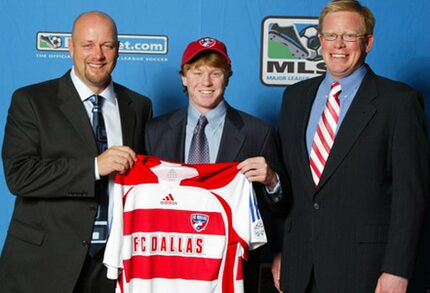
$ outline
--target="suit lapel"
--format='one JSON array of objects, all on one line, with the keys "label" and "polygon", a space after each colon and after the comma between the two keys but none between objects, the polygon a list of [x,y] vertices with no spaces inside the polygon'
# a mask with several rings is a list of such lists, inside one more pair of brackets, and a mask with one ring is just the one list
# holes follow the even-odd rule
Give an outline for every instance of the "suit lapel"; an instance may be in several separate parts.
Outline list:
[{"label": "suit lapel", "polygon": [[335,141],[319,183],[318,189],[320,189],[330,177],[351,149],[366,126],[375,114],[377,110],[371,101],[377,96],[377,90],[374,73],[368,68],[368,72],[359,89],[344,119],[336,136]]},{"label": "suit lapel", "polygon": [[[114,83],[114,87],[117,99],[120,114],[123,143],[124,146],[128,146],[134,149],[134,131],[137,117],[134,109],[132,106],[132,101],[125,91],[118,85]],[[143,133],[140,135],[144,135]]]},{"label": "suit lapel", "polygon": [[170,118],[168,122],[169,124],[169,128],[165,134],[160,134],[164,136],[166,145],[167,145],[168,158],[173,158],[173,160],[180,162],[184,162],[185,160],[184,151],[185,153],[185,133],[187,114],[187,109],[185,108],[174,113]]},{"label": "suit lapel", "polygon": [[60,78],[58,91],[59,107],[60,109],[67,118],[71,124],[71,125],[81,137],[85,143],[82,145],[89,148],[88,149],[92,154],[97,155],[98,151],[93,132],[90,123],[89,119],[81,100],[74,86],[70,77],[70,70],[64,76]]},{"label": "suit lapel", "polygon": [[226,103],[227,109],[225,121],[222,135],[218,152],[216,162],[228,162],[235,161],[245,141],[246,136],[240,132],[244,124],[242,119],[237,111]]}]

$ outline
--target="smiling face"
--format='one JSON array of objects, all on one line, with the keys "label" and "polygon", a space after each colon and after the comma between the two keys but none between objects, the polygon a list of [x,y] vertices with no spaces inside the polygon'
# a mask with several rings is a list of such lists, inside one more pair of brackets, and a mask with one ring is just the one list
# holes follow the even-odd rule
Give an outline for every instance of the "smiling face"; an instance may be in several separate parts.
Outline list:
[{"label": "smiling face", "polygon": [[202,115],[213,109],[223,100],[223,96],[226,83],[226,77],[222,68],[215,67],[203,64],[189,68],[182,76],[181,75],[183,84],[187,89],[190,104],[191,103]]},{"label": "smiling face", "polygon": [[116,27],[110,18],[100,13],[93,12],[82,15],[78,18],[74,26],[69,50],[74,62],[75,73],[80,79],[84,83],[95,93],[99,93],[103,91],[110,82],[112,72],[115,67],[118,54],[118,44]]},{"label": "smiling face", "polygon": [[[371,49],[374,40],[372,35],[368,35],[360,38],[354,42],[346,42],[339,36],[333,41],[326,41],[320,35],[320,40],[322,48],[322,54],[328,70],[335,80],[338,80],[351,74],[363,64],[364,64],[366,55]],[[366,33],[364,22],[362,17],[357,12],[347,11],[340,11],[336,12],[330,12],[324,17],[321,29],[322,33],[353,34],[365,35]]]}]

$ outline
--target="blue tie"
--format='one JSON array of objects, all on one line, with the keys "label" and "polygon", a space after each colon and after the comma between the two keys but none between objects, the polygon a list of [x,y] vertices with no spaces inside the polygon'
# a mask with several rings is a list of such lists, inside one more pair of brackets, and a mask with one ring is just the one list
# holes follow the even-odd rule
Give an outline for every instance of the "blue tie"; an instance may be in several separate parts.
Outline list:
[{"label": "blue tie", "polygon": [[99,153],[103,153],[107,148],[107,137],[105,125],[102,112],[101,110],[103,105],[104,98],[100,96],[96,95],[92,95],[88,100],[93,104],[92,113],[92,122],[93,130],[96,140]]},{"label": "blue tie", "polygon": [[[91,243],[88,252],[90,256],[95,256],[103,249],[106,243],[108,234],[108,177],[103,177],[96,182],[96,196],[98,200],[97,212],[93,227]],[[101,109],[102,109],[104,98],[97,95],[93,95],[87,99],[93,104],[92,113],[92,125],[99,153],[99,154],[103,152],[107,149],[107,137],[105,125]]]},{"label": "blue tie", "polygon": [[189,151],[188,159],[188,163],[193,164],[209,163],[210,159],[209,158],[209,148],[207,139],[205,133],[205,128],[208,123],[207,119],[204,115],[200,115],[198,122],[194,130],[192,139]]}]

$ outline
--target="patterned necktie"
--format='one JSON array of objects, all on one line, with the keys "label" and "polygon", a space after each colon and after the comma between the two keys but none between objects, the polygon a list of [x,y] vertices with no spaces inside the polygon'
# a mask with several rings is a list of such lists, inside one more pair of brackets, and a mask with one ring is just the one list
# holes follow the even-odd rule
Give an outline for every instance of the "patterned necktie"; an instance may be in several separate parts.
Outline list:
[{"label": "patterned necktie", "polygon": [[203,115],[201,115],[197,124],[194,130],[192,139],[189,151],[188,159],[188,163],[193,164],[205,163],[209,163],[209,148],[207,139],[205,133],[205,128],[208,123],[207,118]]},{"label": "patterned necktie", "polygon": [[342,89],[338,81],[332,84],[330,93],[326,103],[325,108],[322,114],[313,140],[310,158],[310,166],[313,179],[315,186],[318,186],[319,181],[324,169],[327,160],[335,139],[338,124],[340,109],[340,104],[339,95]]},{"label": "patterned necktie", "polygon": [[101,109],[103,105],[104,99],[103,97],[96,95],[92,95],[88,100],[93,104],[92,113],[92,124],[93,130],[96,140],[99,153],[103,153],[107,148],[107,137],[105,125],[104,120]]},{"label": "patterned necktie", "polygon": [[[107,226],[108,222],[108,181],[107,177],[103,177],[96,182],[96,195],[98,198],[97,214],[94,222],[91,242],[89,250],[89,255],[94,256],[102,250],[106,244],[108,232]],[[88,100],[93,104],[92,113],[92,125],[98,149],[99,154],[103,152],[107,149],[107,137],[105,125],[101,109],[102,109],[104,98],[97,95],[93,95]]]}]

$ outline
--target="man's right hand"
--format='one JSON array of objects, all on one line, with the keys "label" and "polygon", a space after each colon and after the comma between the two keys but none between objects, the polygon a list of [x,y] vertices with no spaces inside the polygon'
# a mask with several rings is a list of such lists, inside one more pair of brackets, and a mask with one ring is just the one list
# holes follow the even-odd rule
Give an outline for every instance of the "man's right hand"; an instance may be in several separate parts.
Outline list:
[{"label": "man's right hand", "polygon": [[274,257],[271,269],[274,283],[274,285],[278,291],[278,292],[282,293],[281,289],[280,288],[280,279],[281,261],[281,252]]},{"label": "man's right hand", "polygon": [[97,157],[97,165],[100,176],[105,176],[110,174],[113,172],[118,172],[121,174],[123,174],[131,168],[137,160],[136,153],[130,148],[126,146],[112,146],[104,152]]}]

